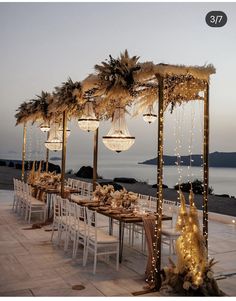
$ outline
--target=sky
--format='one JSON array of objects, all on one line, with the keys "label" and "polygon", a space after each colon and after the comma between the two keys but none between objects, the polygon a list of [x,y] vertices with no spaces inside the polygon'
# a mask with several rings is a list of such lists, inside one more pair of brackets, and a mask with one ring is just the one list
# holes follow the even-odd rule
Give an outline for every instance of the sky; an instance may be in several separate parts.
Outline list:
[{"label": "sky", "polygon": [[[55,86],[59,85],[70,77],[75,81],[80,81],[94,71],[93,67],[111,55],[116,58],[123,50],[128,49],[130,55],[140,56],[140,62],[149,61],[156,63],[184,64],[189,65],[201,65],[212,63],[216,68],[216,74],[211,77],[210,96],[210,151],[236,151],[236,141],[235,137],[236,127],[235,117],[236,109],[236,98],[235,93],[236,79],[235,75],[236,65],[236,3],[0,3],[0,97],[1,101],[0,120],[0,158],[9,152],[15,151],[20,153],[22,141],[22,126],[15,127],[14,113],[17,108],[22,102],[30,99],[44,91],[52,92]],[[142,117],[134,118],[127,116],[127,123],[131,135],[136,137],[135,143],[130,150],[119,155],[122,158],[134,157],[148,159],[156,156],[157,138],[157,123],[149,125],[143,122]],[[72,132],[68,142],[68,157],[92,158],[93,144],[93,134],[80,131],[75,120],[69,124]],[[199,153],[202,149],[201,142],[201,118],[202,108],[200,103],[193,103],[191,110],[189,106],[184,109],[185,113],[186,123],[192,124],[190,110],[194,111],[196,123],[195,127],[193,152]],[[165,123],[165,154],[173,154],[176,143],[173,133],[173,129],[176,125],[175,117],[167,112]],[[221,28],[211,28],[205,23],[205,15],[211,10],[223,10],[229,18],[227,24]],[[107,133],[110,127],[110,122],[101,122],[99,132],[99,156],[117,158],[117,154],[113,154],[103,146],[101,137]],[[38,147],[42,153],[44,137],[40,136],[39,130],[34,128],[31,132],[31,149]],[[189,141],[189,131],[183,132],[183,154],[186,153]]]}]

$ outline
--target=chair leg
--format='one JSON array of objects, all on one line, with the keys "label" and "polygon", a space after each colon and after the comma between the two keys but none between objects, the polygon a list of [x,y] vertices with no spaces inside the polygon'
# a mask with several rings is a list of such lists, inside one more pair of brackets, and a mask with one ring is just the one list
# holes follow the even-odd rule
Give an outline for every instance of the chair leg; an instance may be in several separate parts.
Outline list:
[{"label": "chair leg", "polygon": [[86,241],[85,245],[85,249],[84,254],[85,252],[85,257],[83,261],[83,265],[84,267],[87,263],[88,253],[88,244]]},{"label": "chair leg", "polygon": [[31,212],[32,214],[31,210],[32,211],[30,206],[29,212],[28,223],[30,223],[31,219]]},{"label": "chair leg", "polygon": [[54,227],[55,225],[53,221],[52,229],[51,238],[51,242],[53,240],[54,232]]},{"label": "chair leg", "polygon": [[97,273],[96,272],[97,258],[97,249],[95,249],[94,252],[94,261],[93,274]]},{"label": "chair leg", "polygon": [[26,205],[25,216],[25,221],[27,221],[28,217],[28,209]]},{"label": "chair leg", "polygon": [[73,243],[72,254],[72,259],[75,259],[76,258],[77,250],[77,243],[78,245],[77,239],[77,235],[75,235]]},{"label": "chair leg", "polygon": [[64,243],[64,251],[65,253],[68,249],[70,237],[70,234],[68,230],[68,234],[67,232]]},{"label": "chair leg", "polygon": [[116,261],[116,269],[118,272],[119,268],[119,244],[117,244],[117,248]]},{"label": "chair leg", "polygon": [[172,243],[170,238],[169,245],[169,256],[171,256],[171,248],[172,250],[171,245]]}]

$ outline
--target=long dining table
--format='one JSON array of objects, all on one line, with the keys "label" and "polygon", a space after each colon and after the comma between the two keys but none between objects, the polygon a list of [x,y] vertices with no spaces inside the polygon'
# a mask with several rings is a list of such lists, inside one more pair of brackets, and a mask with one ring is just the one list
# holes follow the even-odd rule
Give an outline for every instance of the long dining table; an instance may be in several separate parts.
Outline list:
[{"label": "long dining table", "polygon": [[[59,186],[59,188],[46,186],[38,184],[32,184],[30,185],[38,191],[40,191],[46,194],[47,213],[47,217],[48,219],[51,217],[52,213],[52,209],[53,205],[52,201],[53,195],[59,195],[61,194],[61,190]],[[65,194],[69,195],[74,193],[78,193],[78,189],[66,186],[65,187]]]},{"label": "long dining table", "polygon": [[[108,217],[109,219],[109,234],[112,234],[113,230],[113,220],[117,220],[119,223],[119,260],[120,264],[122,262],[123,252],[124,234],[125,224],[132,224],[139,223],[143,223],[143,221],[142,216],[128,216],[128,213],[127,216],[120,214],[114,214],[102,210],[96,209],[96,210],[98,213]],[[162,216],[162,221],[167,220],[169,220],[173,219],[169,216],[165,215]]]},{"label": "long dining table", "polygon": [[[127,209],[126,213],[124,209],[122,213],[118,213],[117,210],[112,210],[111,208],[106,210],[104,206],[101,206],[96,202],[85,198],[80,200],[78,196],[78,201],[72,200],[74,201],[79,204],[79,205],[88,207],[90,210],[94,210],[98,213],[109,218],[109,234],[112,235],[113,233],[113,220],[117,220],[119,224],[119,237],[118,235],[119,243],[119,260],[120,264],[122,262],[123,254],[124,236],[124,232],[125,224],[128,224],[143,223],[143,219],[141,214],[139,215],[135,215],[129,212]],[[172,216],[162,215],[162,220],[164,221],[171,220]],[[154,212],[151,213],[154,214]]]}]

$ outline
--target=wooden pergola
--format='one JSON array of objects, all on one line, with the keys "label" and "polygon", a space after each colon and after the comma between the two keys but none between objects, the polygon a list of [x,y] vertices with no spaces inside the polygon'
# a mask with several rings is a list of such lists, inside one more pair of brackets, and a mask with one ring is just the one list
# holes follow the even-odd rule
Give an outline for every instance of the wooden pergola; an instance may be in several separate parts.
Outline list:
[{"label": "wooden pergola", "polygon": [[[208,242],[208,207],[209,165],[208,161],[209,147],[209,81],[210,75],[215,73],[215,69],[213,65],[201,66],[192,66],[157,64],[150,62],[138,63],[139,58],[135,56],[130,58],[126,50],[119,58],[115,59],[110,56],[108,62],[102,62],[101,65],[95,65],[95,73],[91,74],[80,83],[69,80],[51,94],[46,93],[41,98],[41,106],[35,106],[35,100],[30,103],[24,103],[20,106],[16,115],[17,120],[17,124],[24,123],[24,130],[22,156],[22,179],[24,179],[24,169],[26,134],[26,122],[32,122],[40,120],[50,120],[53,114],[56,114],[56,118],[62,120],[63,124],[62,156],[61,173],[61,193],[64,197],[64,190],[66,147],[66,136],[67,122],[68,118],[73,118],[81,115],[85,104],[88,99],[92,100],[97,117],[101,120],[107,120],[111,118],[117,106],[127,108],[134,105],[135,116],[141,114],[151,105],[158,101],[158,130],[157,153],[157,215],[155,231],[155,241],[154,246],[156,257],[155,264],[156,284],[156,288],[160,289],[161,253],[162,208],[163,200],[163,162],[164,114],[168,107],[172,110],[177,106],[185,102],[200,100],[204,102],[204,113],[203,120],[204,128],[203,151],[203,183],[204,187],[203,200],[203,233],[207,248]],[[97,169],[98,137],[98,130],[94,133],[93,170],[93,183],[95,188]]]}]

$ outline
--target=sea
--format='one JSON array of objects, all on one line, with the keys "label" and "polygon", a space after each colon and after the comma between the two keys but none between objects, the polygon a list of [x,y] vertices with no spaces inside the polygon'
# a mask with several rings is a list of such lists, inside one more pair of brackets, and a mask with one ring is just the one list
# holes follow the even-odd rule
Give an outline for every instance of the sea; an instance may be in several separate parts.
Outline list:
[{"label": "sea", "polygon": [[[145,182],[151,185],[157,183],[157,169],[155,165],[138,164],[144,160],[137,157],[130,157],[128,158],[122,158],[122,160],[98,160],[98,174],[102,176],[105,179],[112,179],[116,177],[132,177],[139,181]],[[209,184],[213,189],[213,194],[226,194],[236,197],[236,168],[209,168]],[[164,178],[163,183],[169,186],[169,188],[173,188],[178,183],[179,177],[177,166],[164,166]],[[191,167],[190,170],[187,166],[183,166],[181,172],[181,182],[197,179],[202,180],[203,178],[203,172],[201,167]],[[82,166],[79,162],[79,159],[73,160],[67,159],[67,170],[71,169],[75,172]],[[92,166],[92,161],[86,164]]]},{"label": "sea", "polygon": [[[111,157],[105,156],[98,157],[98,174],[105,179],[113,179],[116,177],[132,177],[139,181],[147,183],[151,185],[156,183],[157,175],[157,170],[155,165],[138,164],[146,159],[150,159],[142,156],[126,156],[123,154],[113,154]],[[213,194],[226,194],[236,197],[236,168],[209,168],[209,184],[213,189]],[[91,154],[81,154],[76,157],[67,156],[66,167],[67,171],[71,170],[76,173],[83,165],[88,166],[88,165],[92,166],[93,163]],[[203,176],[202,167],[191,167],[191,170],[187,166],[183,166],[180,174],[181,178],[181,182],[192,181],[195,179],[203,180]],[[173,188],[178,183],[179,177],[177,166],[164,166],[164,178],[163,183],[169,186],[169,188]],[[15,154],[7,155],[0,154],[0,158],[5,159],[20,159],[20,156]],[[60,165],[60,160],[54,160],[53,163]],[[52,152],[51,159],[54,155]]]}]

